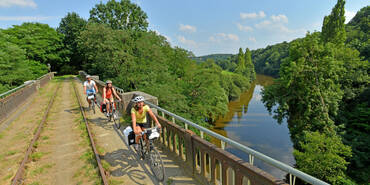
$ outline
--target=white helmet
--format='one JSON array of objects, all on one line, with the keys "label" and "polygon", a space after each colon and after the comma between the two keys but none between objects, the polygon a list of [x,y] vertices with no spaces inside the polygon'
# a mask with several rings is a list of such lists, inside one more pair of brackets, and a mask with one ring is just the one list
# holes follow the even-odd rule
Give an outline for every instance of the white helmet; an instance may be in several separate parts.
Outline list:
[{"label": "white helmet", "polygon": [[138,96],[136,97],[132,100],[135,104],[136,103],[145,101],[145,98],[142,96]]},{"label": "white helmet", "polygon": [[91,78],[91,77],[92,76],[88,75],[87,74],[86,79]]}]

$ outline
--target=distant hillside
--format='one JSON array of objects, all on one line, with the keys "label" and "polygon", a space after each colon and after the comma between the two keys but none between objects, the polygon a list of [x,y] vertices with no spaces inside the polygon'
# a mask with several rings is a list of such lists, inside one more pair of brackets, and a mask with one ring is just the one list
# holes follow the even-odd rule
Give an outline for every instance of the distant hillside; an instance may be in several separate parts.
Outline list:
[{"label": "distant hillside", "polygon": [[233,57],[233,54],[210,54],[212,55],[208,55],[196,57],[192,57],[192,59],[197,61],[198,62],[206,61],[208,59],[213,59],[215,62],[220,61],[229,60],[232,55]]}]

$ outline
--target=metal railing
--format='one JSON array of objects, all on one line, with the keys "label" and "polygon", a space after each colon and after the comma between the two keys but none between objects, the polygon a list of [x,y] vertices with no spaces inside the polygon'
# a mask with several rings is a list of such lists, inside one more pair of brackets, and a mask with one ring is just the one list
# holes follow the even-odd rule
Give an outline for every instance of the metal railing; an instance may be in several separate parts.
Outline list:
[{"label": "metal railing", "polygon": [[294,185],[296,177],[297,177],[306,182],[311,184],[318,185],[327,185],[329,184],[312,176],[300,171],[290,166],[272,158],[250,148],[230,139],[223,136],[212,131],[184,118],[179,116],[164,109],[145,100],[145,103],[161,112],[163,118],[165,114],[172,117],[172,122],[176,123],[175,120],[179,120],[185,124],[185,129],[189,130],[188,129],[188,125],[192,126],[200,131],[201,138],[204,138],[204,133],[208,135],[216,138],[221,141],[221,148],[225,150],[225,145],[226,143],[242,151],[247,153],[249,156],[249,162],[252,166],[255,157],[266,163],[270,164],[270,165],[279,169],[289,174],[289,184]]},{"label": "metal railing", "polygon": [[18,90],[26,86],[35,82],[34,80],[30,81],[29,81],[15,88],[1,94],[0,95],[0,99]]}]

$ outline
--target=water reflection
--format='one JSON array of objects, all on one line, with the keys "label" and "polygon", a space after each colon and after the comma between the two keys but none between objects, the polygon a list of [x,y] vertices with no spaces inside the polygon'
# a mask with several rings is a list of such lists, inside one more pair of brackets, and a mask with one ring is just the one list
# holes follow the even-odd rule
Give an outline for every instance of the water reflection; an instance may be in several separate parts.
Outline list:
[{"label": "water reflection", "polygon": [[[261,100],[261,92],[264,87],[273,83],[273,78],[262,75],[257,75],[257,79],[251,86],[251,88],[240,96],[239,100],[230,102],[228,106],[229,112],[223,117],[218,119],[215,123],[213,130],[214,131],[224,136],[228,137],[271,157],[292,166],[295,162],[292,153],[293,148],[286,122],[279,124],[272,117],[264,106]],[[284,178],[285,173],[262,162],[255,159],[254,165],[260,168],[279,178]],[[231,147],[227,147],[226,150],[247,161],[248,161],[248,157],[245,153]],[[212,142],[219,146],[220,146],[220,141],[213,138]]]}]

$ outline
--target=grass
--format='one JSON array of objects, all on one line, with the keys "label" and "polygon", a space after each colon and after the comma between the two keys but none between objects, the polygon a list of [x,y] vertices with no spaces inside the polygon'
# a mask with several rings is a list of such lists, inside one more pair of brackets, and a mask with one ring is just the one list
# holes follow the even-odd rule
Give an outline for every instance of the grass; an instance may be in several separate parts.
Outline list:
[{"label": "grass", "polygon": [[124,183],[124,181],[120,180],[118,180],[110,179],[109,182],[110,185],[120,185]]},{"label": "grass", "polygon": [[42,136],[41,138],[42,140],[46,140],[50,138],[49,136]]},{"label": "grass", "polygon": [[168,184],[166,185],[171,185],[173,183],[173,179],[172,178],[168,178],[166,182]]},{"label": "grass", "polygon": [[0,138],[1,140],[4,136],[4,134],[2,133],[0,133]]},{"label": "grass", "polygon": [[12,176],[13,178],[13,173],[10,173],[10,174],[4,177],[3,180],[7,180],[11,178]]},{"label": "grass", "polygon": [[[80,157],[80,159],[84,161],[85,164],[79,169],[77,171],[73,176],[75,178],[81,177],[82,176],[86,178],[88,178],[89,182],[93,181],[95,185],[96,184],[102,184],[101,177],[100,179],[98,167],[95,157],[95,156],[90,147],[91,145],[86,126],[82,116],[81,112],[79,117],[75,119],[75,121],[78,125],[77,124],[79,131],[80,129],[80,136],[83,140],[80,144],[81,147],[87,148],[87,151],[83,153]],[[76,96],[74,96],[76,109],[80,108],[77,104],[78,101]],[[79,180],[78,184],[83,184],[83,182]],[[74,82],[72,82],[72,86],[75,86]]]},{"label": "grass", "polygon": [[31,172],[31,176],[35,176],[42,173],[47,172],[45,171],[53,166],[55,165],[53,164],[47,164],[42,166],[38,168],[37,168]]},{"label": "grass", "polygon": [[32,161],[36,161],[42,158],[46,153],[42,152],[35,152],[31,154],[31,159]]},{"label": "grass", "polygon": [[34,182],[28,185],[42,185],[40,183],[36,181],[37,182]]}]

